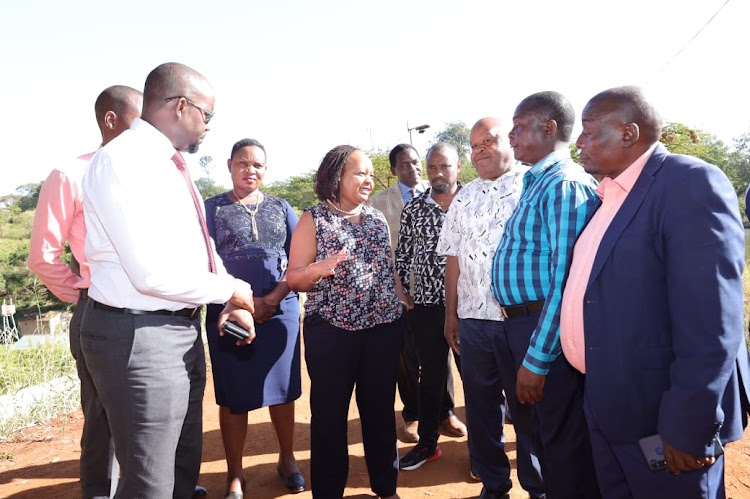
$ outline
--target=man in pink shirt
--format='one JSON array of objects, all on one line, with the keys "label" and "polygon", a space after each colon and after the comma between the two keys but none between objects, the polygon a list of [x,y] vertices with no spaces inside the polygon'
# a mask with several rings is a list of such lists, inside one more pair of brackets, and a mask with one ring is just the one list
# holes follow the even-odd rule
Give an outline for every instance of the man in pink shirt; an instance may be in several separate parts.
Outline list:
[{"label": "man in pink shirt", "polygon": [[[42,185],[33,225],[27,264],[53,294],[63,301],[77,303],[69,328],[70,348],[76,363],[81,385],[81,402],[85,419],[81,442],[80,475],[83,498],[109,497],[112,486],[110,479],[116,483],[119,472],[111,442],[111,437],[106,414],[80,351],[79,332],[89,285],[90,275],[84,252],[85,232],[83,209],[83,193],[80,183],[93,152],[79,157],[62,167],[54,169]],[[142,104],[142,92],[126,86],[116,85],[104,90],[95,101],[95,114],[104,145],[129,128],[135,118],[140,116]],[[70,246],[72,255],[70,267],[60,260],[66,241]]]},{"label": "man in pink shirt", "polygon": [[561,338],[564,354],[574,368],[585,373],[584,408],[602,497],[645,498],[678,497],[725,498],[723,444],[742,438],[748,405],[749,358],[743,331],[743,296],[744,234],[734,188],[721,170],[698,159],[670,153],[659,142],[662,123],[659,114],[638,87],[618,87],[602,92],[591,99],[582,113],[583,131],[576,144],[581,150],[581,161],[588,172],[604,176],[597,192],[601,202],[576,243],[562,302]]}]

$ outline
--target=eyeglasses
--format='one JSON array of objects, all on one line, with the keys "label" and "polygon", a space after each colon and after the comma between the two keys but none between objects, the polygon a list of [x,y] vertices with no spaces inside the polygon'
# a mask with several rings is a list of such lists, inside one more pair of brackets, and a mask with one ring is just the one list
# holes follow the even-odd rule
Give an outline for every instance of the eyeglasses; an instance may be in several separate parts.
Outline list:
[{"label": "eyeglasses", "polygon": [[215,114],[214,112],[210,112],[204,109],[193,102],[185,96],[174,96],[165,99],[165,102],[169,102],[176,99],[185,99],[187,103],[198,109],[202,113],[203,117],[204,124],[208,125]]}]

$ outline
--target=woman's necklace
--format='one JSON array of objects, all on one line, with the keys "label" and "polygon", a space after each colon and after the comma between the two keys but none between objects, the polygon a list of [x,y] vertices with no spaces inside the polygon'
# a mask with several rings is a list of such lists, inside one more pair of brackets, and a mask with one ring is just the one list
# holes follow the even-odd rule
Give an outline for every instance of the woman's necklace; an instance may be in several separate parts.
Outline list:
[{"label": "woman's necklace", "polygon": [[359,204],[355,209],[351,211],[347,211],[342,209],[338,207],[329,200],[326,200],[326,202],[332,209],[340,214],[347,216],[355,216],[360,214],[362,210],[363,204]]},{"label": "woman's necklace", "polygon": [[232,191],[237,200],[238,204],[250,215],[253,234],[257,241],[259,237],[256,220],[256,213],[258,212],[260,196],[259,191],[256,191],[255,199],[255,203],[252,209],[247,205],[242,203],[242,201],[237,194],[233,187]]}]

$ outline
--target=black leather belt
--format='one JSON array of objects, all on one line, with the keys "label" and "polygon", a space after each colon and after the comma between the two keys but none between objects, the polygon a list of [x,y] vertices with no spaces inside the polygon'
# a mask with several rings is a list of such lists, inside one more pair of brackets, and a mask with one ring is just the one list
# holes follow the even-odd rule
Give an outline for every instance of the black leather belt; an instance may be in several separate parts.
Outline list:
[{"label": "black leather belt", "polygon": [[538,300],[536,301],[530,302],[518,305],[506,306],[501,306],[502,313],[505,318],[510,318],[530,315],[543,310],[545,300]]},{"label": "black leather belt", "polygon": [[201,307],[180,309],[182,310],[172,311],[163,309],[151,311],[114,307],[106,305],[89,298],[93,308],[128,315],[156,315],[175,316],[186,317],[193,319],[200,315]]},{"label": "black leather belt", "polygon": [[79,291],[79,300],[81,299],[85,300],[88,299],[88,288],[81,288]]}]

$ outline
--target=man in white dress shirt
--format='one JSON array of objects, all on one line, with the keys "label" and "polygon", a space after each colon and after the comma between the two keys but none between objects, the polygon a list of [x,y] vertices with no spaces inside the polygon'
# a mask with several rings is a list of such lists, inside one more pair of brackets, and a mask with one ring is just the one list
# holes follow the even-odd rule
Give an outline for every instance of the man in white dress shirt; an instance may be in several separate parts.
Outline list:
[{"label": "man in white dress shirt", "polygon": [[95,155],[83,180],[86,248],[91,274],[89,297],[81,330],[81,349],[107,414],[122,475],[115,497],[191,498],[199,475],[202,446],[202,400],[205,383],[205,358],[200,332],[200,307],[206,303],[229,303],[220,319],[220,326],[228,319],[236,320],[251,333],[247,343],[254,339],[252,295],[250,285],[227,274],[207,235],[202,204],[179,151],[196,152],[208,129],[214,104],[214,93],[206,78],[192,69],[177,63],[165,63],[153,70],[145,82],[142,118]]}]

